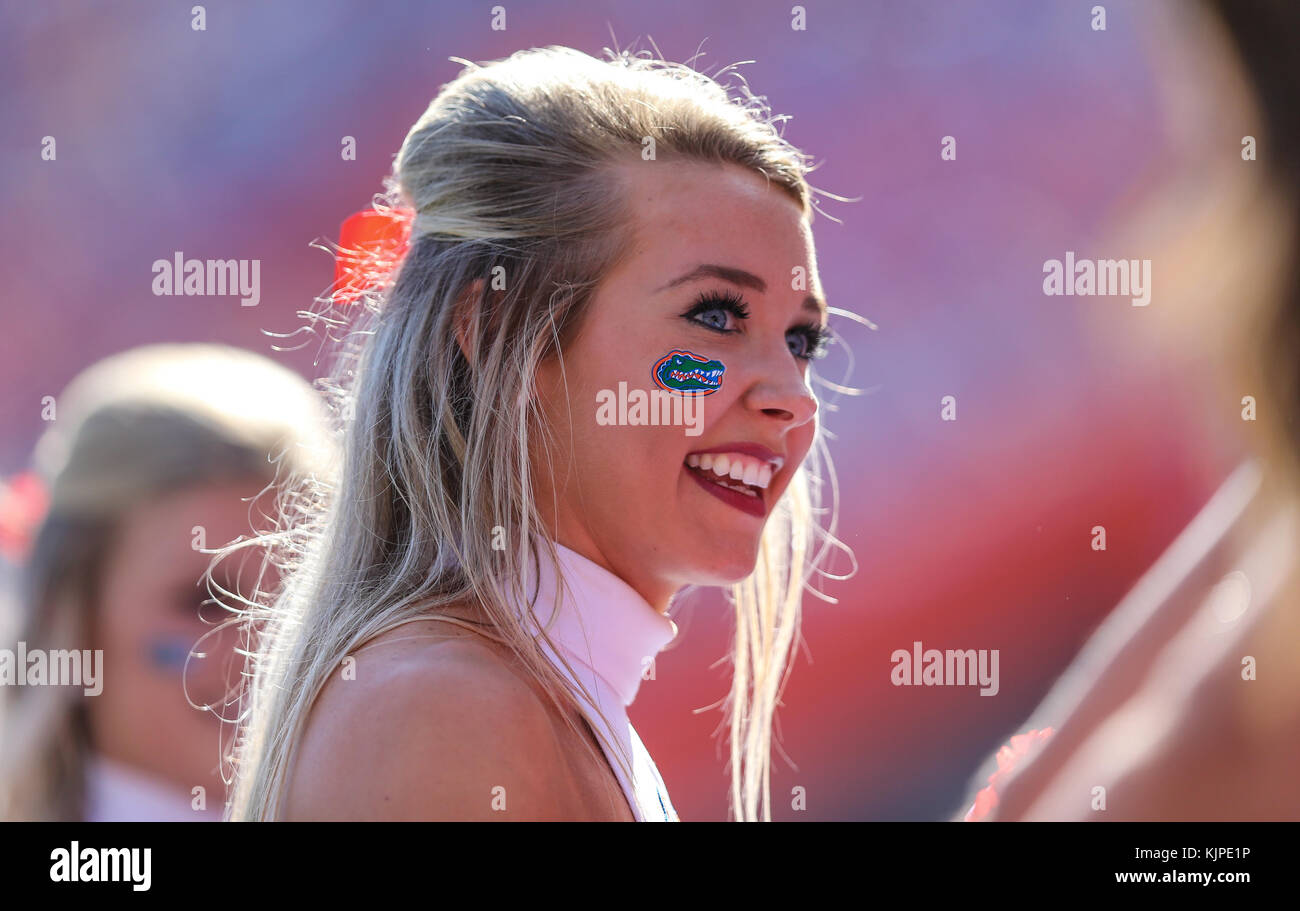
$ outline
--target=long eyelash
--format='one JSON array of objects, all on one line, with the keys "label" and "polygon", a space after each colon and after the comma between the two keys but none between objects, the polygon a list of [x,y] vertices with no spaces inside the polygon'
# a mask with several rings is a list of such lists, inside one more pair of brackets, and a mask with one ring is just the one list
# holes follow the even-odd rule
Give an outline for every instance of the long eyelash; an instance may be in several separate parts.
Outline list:
[{"label": "long eyelash", "polygon": [[[749,308],[740,295],[733,291],[722,292],[714,291],[706,291],[701,293],[682,316],[691,319],[703,312],[714,309],[719,309],[733,313],[739,319],[747,319],[750,314]],[[798,356],[801,360],[811,361],[825,356],[831,339],[831,333],[826,329],[814,324],[804,324],[790,329],[805,336],[810,354]],[[724,330],[709,327],[721,332],[735,332],[740,330]]]},{"label": "long eyelash", "polygon": [[712,291],[706,291],[701,293],[683,315],[687,319],[712,309],[719,309],[731,312],[739,319],[747,319],[750,312],[748,307],[741,296],[733,291],[722,292]]},{"label": "long eyelash", "polygon": [[794,327],[791,331],[798,331],[807,338],[809,354],[800,356],[796,355],[803,360],[812,360],[821,358],[826,355],[831,338],[831,334],[829,330],[816,325],[807,324]]}]

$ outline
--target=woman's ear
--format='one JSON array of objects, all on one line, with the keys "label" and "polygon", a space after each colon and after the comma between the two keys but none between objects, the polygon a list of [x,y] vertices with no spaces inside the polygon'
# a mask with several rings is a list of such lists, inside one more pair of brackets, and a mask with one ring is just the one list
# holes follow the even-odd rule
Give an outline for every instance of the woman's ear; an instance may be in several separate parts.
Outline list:
[{"label": "woman's ear", "polygon": [[474,364],[476,356],[476,341],[479,336],[479,322],[482,311],[482,303],[484,279],[476,279],[468,284],[458,296],[453,315],[457,343],[467,363]]}]

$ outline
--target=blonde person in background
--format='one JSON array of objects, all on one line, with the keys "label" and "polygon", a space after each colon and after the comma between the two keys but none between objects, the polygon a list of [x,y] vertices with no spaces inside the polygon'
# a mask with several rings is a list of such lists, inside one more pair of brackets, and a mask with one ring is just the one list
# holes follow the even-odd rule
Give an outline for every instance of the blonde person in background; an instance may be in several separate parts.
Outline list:
[{"label": "blonde person in background", "polygon": [[[232,819],[675,821],[677,817],[658,771],[625,714],[651,661],[677,634],[668,608],[686,585],[725,586],[735,605],[736,643],[730,707],[732,815],[741,820],[767,819],[771,728],[807,582],[822,556],[813,516],[820,499],[811,452],[820,440],[811,366],[829,335],[811,238],[812,195],[804,156],[780,136],[760,102],[687,67],[624,53],[608,61],[554,46],[467,69],[441,91],[409,133],[397,157],[390,205],[412,213],[410,245],[390,287],[375,298],[359,365],[345,360],[339,371],[347,435],[344,469],[301,529],[302,561],[279,600],[251,616],[267,630],[254,665],[249,721],[239,754]],[[600,422],[597,410],[603,392],[654,389],[656,378],[672,390],[695,389],[703,411],[697,436],[682,426]]]},{"label": "blonde person in background", "polygon": [[[1161,821],[1300,820],[1300,386],[1300,133],[1297,106],[1300,102],[1300,6],[1290,0],[1217,0],[1148,8],[1157,23],[1147,32],[1167,91],[1173,144],[1184,156],[1185,170],[1168,169],[1162,195],[1147,201],[1113,244],[1151,257],[1157,292],[1132,333],[1107,336],[1139,345],[1141,354],[1205,379],[1204,386],[1187,385],[1210,434],[1243,433],[1252,452],[1100,627],[1025,727],[1054,733],[1018,741],[1022,755],[1003,783],[977,796],[968,819]],[[1243,154],[1253,140],[1258,156]]]},{"label": "blonde person in background", "polygon": [[[35,474],[44,482],[48,503],[20,572],[19,616],[7,626],[3,648],[28,652],[80,649],[102,651],[97,695],[70,685],[7,685],[0,688],[0,817],[9,820],[159,821],[220,820],[226,795],[221,766],[224,704],[232,686],[234,630],[208,636],[226,613],[212,604],[205,578],[214,548],[261,529],[260,515],[274,508],[277,478],[327,467],[330,441],[323,435],[325,412],[319,395],[298,374],[247,351],[207,343],[144,346],[107,358],[81,373],[53,402],[53,419],[35,451]],[[261,566],[231,563],[211,580],[225,590],[251,592]]]}]

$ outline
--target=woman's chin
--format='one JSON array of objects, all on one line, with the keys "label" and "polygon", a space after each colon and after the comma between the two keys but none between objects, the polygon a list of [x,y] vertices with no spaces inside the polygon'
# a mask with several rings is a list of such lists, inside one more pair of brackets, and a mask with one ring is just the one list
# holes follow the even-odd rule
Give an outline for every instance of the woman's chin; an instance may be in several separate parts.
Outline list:
[{"label": "woman's chin", "polygon": [[752,574],[757,564],[758,549],[756,540],[752,546],[748,545],[720,548],[715,544],[703,547],[687,557],[684,562],[689,568],[687,574],[690,578],[690,584],[709,586],[723,586],[741,582]]}]

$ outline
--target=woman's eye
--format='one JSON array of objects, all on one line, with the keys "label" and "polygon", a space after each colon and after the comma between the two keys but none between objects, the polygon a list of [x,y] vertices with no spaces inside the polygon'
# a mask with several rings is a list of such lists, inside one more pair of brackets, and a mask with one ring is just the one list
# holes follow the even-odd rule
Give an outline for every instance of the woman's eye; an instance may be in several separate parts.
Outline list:
[{"label": "woman's eye", "polygon": [[749,316],[747,305],[738,295],[709,292],[701,295],[683,315],[690,321],[707,327],[717,332],[732,333],[740,331],[738,323]]},{"label": "woman's eye", "polygon": [[723,330],[727,328],[728,318],[728,314],[724,309],[715,307],[701,312],[694,317],[699,321],[716,329]]},{"label": "woman's eye", "polygon": [[829,339],[828,333],[824,330],[812,327],[803,327],[792,331],[787,334],[787,340],[790,344],[791,353],[798,359],[809,361],[824,357]]}]

